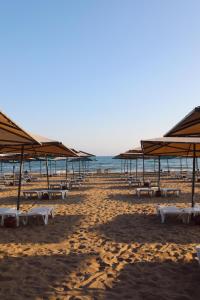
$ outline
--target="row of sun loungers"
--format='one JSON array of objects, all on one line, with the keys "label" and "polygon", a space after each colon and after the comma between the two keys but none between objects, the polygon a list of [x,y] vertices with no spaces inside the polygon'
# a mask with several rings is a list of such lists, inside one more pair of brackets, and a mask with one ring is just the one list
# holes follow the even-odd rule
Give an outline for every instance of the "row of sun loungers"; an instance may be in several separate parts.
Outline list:
[{"label": "row of sun loungers", "polygon": [[22,219],[24,225],[27,225],[28,223],[29,218],[34,217],[32,218],[36,218],[40,217],[42,220],[44,225],[47,225],[49,217],[54,217],[54,211],[52,207],[36,207],[29,210],[29,211],[25,213],[17,210],[18,209],[12,208],[0,208],[0,214],[1,222],[1,226],[4,226],[5,220],[10,217],[13,218],[16,222],[16,226],[18,227],[20,223],[20,219]]},{"label": "row of sun loungers", "polygon": [[29,190],[23,191],[23,196],[24,194],[25,199],[32,198],[34,196],[35,196],[39,199],[45,198],[46,194],[48,197],[48,199],[52,199],[53,196],[62,196],[60,197],[64,200],[67,196],[69,191],[68,190],[48,189],[50,190],[45,189],[43,190]]},{"label": "row of sun loungers", "polygon": [[151,188],[145,187],[141,187],[143,188],[137,188],[136,191],[136,195],[139,197],[143,194],[150,196],[150,197],[155,196],[156,192],[160,191],[161,195],[162,196],[166,197],[171,194],[176,195],[178,198],[179,194],[180,196],[181,190],[177,188],[166,188],[150,187]]}]

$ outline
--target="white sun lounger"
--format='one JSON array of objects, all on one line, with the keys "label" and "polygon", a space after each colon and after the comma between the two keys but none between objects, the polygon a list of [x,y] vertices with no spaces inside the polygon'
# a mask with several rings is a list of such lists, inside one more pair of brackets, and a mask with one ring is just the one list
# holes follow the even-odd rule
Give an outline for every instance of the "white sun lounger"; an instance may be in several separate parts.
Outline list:
[{"label": "white sun lounger", "polygon": [[151,197],[152,197],[154,192],[152,188],[144,187],[140,188],[136,188],[136,194],[139,198],[141,195],[141,193],[143,193]]},{"label": "white sun lounger", "polygon": [[1,225],[2,226],[4,226],[4,219],[9,216],[15,217],[16,219],[16,225],[19,226],[19,217],[21,213],[21,212],[14,208],[0,208]]},{"label": "white sun lounger", "polygon": [[47,225],[48,224],[48,220],[49,216],[53,218],[54,216],[54,211],[53,207],[37,207],[30,209],[26,214],[27,218],[30,217],[42,217],[42,219],[44,223],[44,225]]},{"label": "white sun lounger", "polygon": [[67,183],[63,183],[59,182],[61,183],[57,182],[59,183],[51,183],[50,185],[50,189],[60,189],[58,190],[62,189],[66,189],[66,186],[68,190],[68,184]]},{"label": "white sun lounger", "polygon": [[49,199],[51,199],[53,195],[60,195],[63,200],[66,198],[69,191],[68,190],[64,190],[60,189],[62,190],[51,189],[51,190],[42,191],[43,194],[47,194],[49,195]]},{"label": "white sun lounger", "polygon": [[31,196],[35,195],[39,198],[37,199],[41,199],[43,195],[47,194],[49,197],[49,199],[51,199],[53,195],[60,195],[63,200],[66,198],[69,191],[68,190],[56,189],[48,189],[50,190],[44,189],[46,190],[29,190],[23,191],[24,196],[27,200],[30,196],[31,199]]},{"label": "white sun lounger", "polygon": [[178,197],[180,194],[181,190],[177,188],[161,188],[161,192],[163,196],[167,197],[169,194],[174,194]]},{"label": "white sun lounger", "polygon": [[178,208],[175,206],[158,206],[157,209],[158,214],[161,216],[161,222],[164,223],[166,215],[176,215],[181,217],[183,222],[189,223],[190,221],[191,215],[196,215],[200,214],[200,206],[196,205],[196,206],[192,208],[193,207],[183,208]]},{"label": "white sun lounger", "polygon": [[35,195],[37,196],[37,198],[41,199],[42,195],[42,190],[25,190],[27,191],[23,191],[23,194],[26,200],[27,199],[30,197],[30,198]]},{"label": "white sun lounger", "polygon": [[161,223],[164,223],[165,221],[166,214],[167,215],[181,215],[183,213],[183,209],[179,208],[178,208],[175,206],[158,206],[157,208],[157,212],[161,217]]}]

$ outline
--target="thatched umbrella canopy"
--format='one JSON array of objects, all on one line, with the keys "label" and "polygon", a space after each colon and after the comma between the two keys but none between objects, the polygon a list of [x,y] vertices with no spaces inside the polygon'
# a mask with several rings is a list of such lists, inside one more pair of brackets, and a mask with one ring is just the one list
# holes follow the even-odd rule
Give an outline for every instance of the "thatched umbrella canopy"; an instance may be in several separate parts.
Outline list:
[{"label": "thatched umbrella canopy", "polygon": [[28,147],[39,146],[40,144],[36,137],[28,133],[13,121],[6,115],[2,112],[0,112],[0,153],[9,153],[13,149],[17,149],[17,151],[13,150],[16,152],[20,152],[21,153],[20,162],[20,172],[19,177],[18,194],[17,205],[17,209],[19,209],[19,205],[21,186],[21,179],[22,163],[23,157],[24,147]]},{"label": "thatched umbrella canopy", "polygon": [[200,137],[200,106],[199,106],[195,108],[170,130],[164,135],[165,137],[169,136],[180,137]]},{"label": "thatched umbrella canopy", "polygon": [[146,155],[142,152],[142,148],[141,147],[138,147],[131,149],[112,158],[114,159],[131,160],[135,160],[136,162],[136,178],[137,178],[138,160],[138,159],[142,159],[143,165],[143,183],[145,179],[145,177],[144,179],[145,167],[145,162],[144,164],[145,159],[155,159],[155,157],[154,156]]},{"label": "thatched umbrella canopy", "polygon": [[149,140],[145,140],[141,141],[141,143],[144,154],[159,156],[181,156],[185,157],[188,156],[193,157],[193,170],[192,191],[192,207],[194,206],[194,202],[195,180],[195,159],[200,156],[200,138],[194,137],[165,137],[161,138],[153,139]]},{"label": "thatched umbrella canopy", "polygon": [[73,164],[74,162],[78,162],[79,164],[79,176],[81,172],[81,161],[82,163],[82,167],[84,162],[85,163],[93,160],[88,158],[95,157],[95,155],[81,150],[78,151],[74,149],[70,149],[73,150],[77,155],[77,157],[69,161],[72,162],[73,174],[74,176],[74,171]]},{"label": "thatched umbrella canopy", "polygon": [[[38,135],[31,135],[40,143],[36,144],[27,144],[23,146],[24,152],[24,154],[28,155],[29,153],[30,157],[36,157],[49,155],[71,157],[76,157],[77,155],[74,151],[67,147],[65,145],[58,141],[52,140],[42,136]],[[8,149],[2,148],[0,148],[0,153],[12,154],[14,153],[15,154],[19,153],[20,148],[19,145],[12,145],[12,147],[8,147]]]},{"label": "thatched umbrella canopy", "polygon": [[1,153],[5,153],[7,152],[3,149],[8,149],[16,145],[20,146],[27,145],[35,145],[39,144],[39,143],[34,136],[30,134],[23,129],[2,112],[0,110],[0,145]]},{"label": "thatched umbrella canopy", "polygon": [[[48,156],[50,155],[57,156],[72,157],[76,157],[77,155],[74,151],[64,145],[60,142],[48,139],[48,138],[37,135],[31,135],[34,136],[38,140],[40,144],[35,144],[29,145],[27,144],[23,145],[23,151],[21,152],[20,161],[20,174],[23,173],[22,172],[22,168],[21,168],[24,155],[26,155],[33,158],[41,157],[45,157],[46,159],[47,182],[48,190],[49,188],[49,183],[48,162]],[[18,145],[13,145],[12,148],[8,149],[7,153],[19,155],[20,154],[16,151],[19,150]],[[19,189],[17,205],[17,209],[19,209],[20,203],[21,183],[21,174],[20,176],[19,181]]]}]

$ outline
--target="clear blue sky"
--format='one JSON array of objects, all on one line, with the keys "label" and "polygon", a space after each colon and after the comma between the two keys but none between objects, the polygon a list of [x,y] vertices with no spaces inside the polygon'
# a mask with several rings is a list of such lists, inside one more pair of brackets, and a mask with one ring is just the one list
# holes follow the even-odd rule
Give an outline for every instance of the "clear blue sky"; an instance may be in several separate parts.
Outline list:
[{"label": "clear blue sky", "polygon": [[194,107],[200,104],[200,5],[200,1],[171,0],[43,0],[0,0],[0,89],[1,109],[28,130],[45,136],[63,141],[66,145],[98,154],[116,154],[138,145],[141,138],[158,137],[167,131]]}]

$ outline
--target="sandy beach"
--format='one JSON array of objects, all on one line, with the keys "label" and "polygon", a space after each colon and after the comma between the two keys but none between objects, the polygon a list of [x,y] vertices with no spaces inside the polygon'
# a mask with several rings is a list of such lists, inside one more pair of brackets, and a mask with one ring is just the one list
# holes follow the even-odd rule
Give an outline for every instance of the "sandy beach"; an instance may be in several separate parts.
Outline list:
[{"label": "sandy beach", "polygon": [[[155,198],[143,197],[139,199],[135,196],[134,188],[129,188],[127,184],[120,179],[119,175],[112,175],[96,176],[89,178],[82,188],[70,191],[67,200],[54,199],[50,200],[22,200],[21,209],[26,211],[34,205],[46,205],[55,207],[55,218],[51,220],[47,226],[39,225],[29,225],[25,227],[0,229],[0,270],[0,299],[132,299],[191,300],[200,298],[200,268],[196,259],[195,245],[200,244],[199,226],[187,225],[176,219],[168,219],[165,224],[160,224],[160,219],[156,214],[156,205],[173,203],[180,207],[190,206],[191,182],[186,182],[175,180],[162,180],[162,186],[175,187],[180,187],[182,193],[180,197]],[[9,187],[0,193],[1,207],[16,205],[16,187]],[[25,189],[38,187],[38,183],[30,183],[22,188]],[[197,182],[196,199],[200,190]],[[40,188],[46,185],[45,181],[39,184]]]}]

